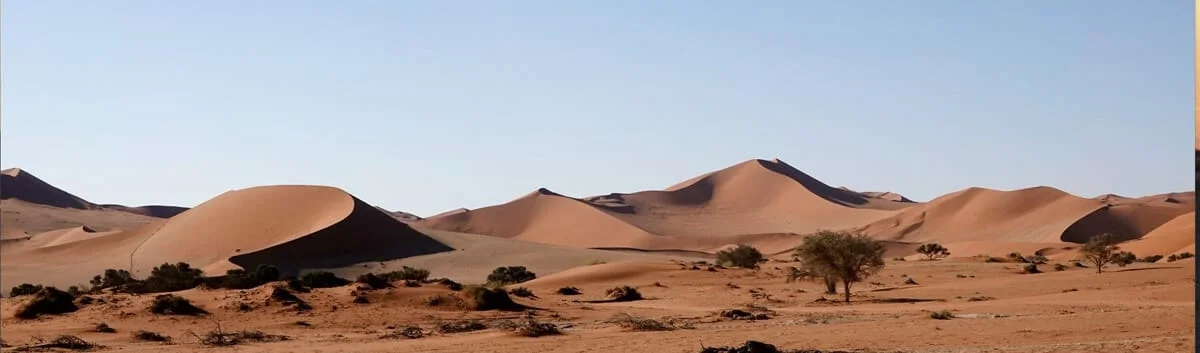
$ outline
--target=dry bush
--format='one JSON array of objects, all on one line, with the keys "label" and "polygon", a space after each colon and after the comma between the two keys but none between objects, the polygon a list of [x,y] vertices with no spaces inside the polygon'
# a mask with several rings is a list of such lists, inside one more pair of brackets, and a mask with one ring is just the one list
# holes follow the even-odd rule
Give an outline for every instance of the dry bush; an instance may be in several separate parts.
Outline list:
[{"label": "dry bush", "polygon": [[1029,263],[1023,267],[1022,273],[1027,274],[1033,274],[1042,273],[1042,272],[1039,268],[1038,270],[1037,264],[1033,263]]},{"label": "dry bush", "polygon": [[44,286],[25,283],[12,287],[9,293],[9,297],[15,297],[22,296],[33,295],[37,293],[43,289]]},{"label": "dry bush", "polygon": [[490,310],[520,310],[522,307],[514,302],[506,291],[502,288],[498,288],[474,285],[465,287],[460,293],[459,297],[462,301],[463,306],[468,309],[481,311]]},{"label": "dry bush", "polygon": [[756,341],[745,341],[741,346],[725,347],[704,347],[702,344],[700,353],[849,353],[844,351],[826,352],[818,350],[782,350],[773,345]]},{"label": "dry bush", "polygon": [[233,346],[247,341],[254,342],[271,342],[288,341],[290,337],[282,335],[267,334],[257,330],[253,331],[246,330],[231,332],[224,332],[218,324],[215,330],[210,331],[201,336],[191,333],[199,339],[200,344],[208,346]]},{"label": "dry bush", "polygon": [[721,317],[727,318],[735,320],[766,320],[770,318],[769,314],[765,313],[751,313],[743,310],[737,309],[729,309],[727,310],[722,310],[719,314],[720,318]]},{"label": "dry bush", "polygon": [[760,251],[751,246],[740,244],[731,249],[722,250],[717,252],[717,263],[723,266],[728,267],[757,268],[759,263],[764,262],[764,257]]},{"label": "dry bush", "polygon": [[93,332],[104,333],[116,333],[117,331],[105,323],[99,323],[94,327]]},{"label": "dry bush", "polygon": [[330,272],[324,271],[313,271],[305,274],[301,276],[300,281],[305,287],[312,288],[331,288],[345,286],[351,282]]},{"label": "dry bush", "polygon": [[996,298],[988,296],[972,296],[967,299],[967,301],[971,302],[986,301],[995,300]]},{"label": "dry bush", "polygon": [[61,335],[49,341],[44,341],[39,340],[37,344],[22,346],[12,350],[16,352],[37,351],[43,351],[47,350],[60,349],[82,351],[87,351],[102,348],[105,346],[86,341],[78,337],[70,335]]},{"label": "dry bush", "polygon": [[492,273],[488,275],[487,280],[488,284],[498,286],[513,284],[529,281],[536,278],[536,274],[527,270],[525,266],[509,266],[495,268]]},{"label": "dry bush", "polygon": [[449,289],[453,291],[461,291],[464,287],[463,285],[448,278],[442,278],[436,282],[445,286]]},{"label": "dry bush", "polygon": [[486,325],[478,321],[470,320],[464,320],[462,321],[447,322],[436,324],[436,331],[443,334],[450,333],[473,332],[487,329]]},{"label": "dry bush", "polygon": [[941,320],[948,320],[954,317],[954,316],[950,311],[946,310],[942,310],[940,311],[935,311],[930,313],[930,317],[934,319]]},{"label": "dry bush", "polygon": [[514,296],[527,298],[528,297],[537,298],[532,291],[527,288],[523,287],[517,287],[508,290],[508,293]]},{"label": "dry bush", "polygon": [[564,295],[580,295],[581,293],[582,292],[578,289],[580,288],[572,287],[562,287],[557,290],[557,294]]},{"label": "dry bush", "polygon": [[421,282],[426,281],[430,275],[430,271],[426,269],[410,267],[408,266],[402,266],[402,270],[384,273],[382,276],[391,281],[409,280]]},{"label": "dry bush", "polygon": [[422,329],[416,326],[408,326],[404,328],[381,336],[380,338],[385,339],[398,339],[402,338],[409,339],[416,339],[424,337],[426,334]]},{"label": "dry bush", "polygon": [[562,333],[556,324],[548,323],[542,323],[531,318],[516,322],[510,321],[504,321],[498,322],[496,326],[502,330],[514,335],[528,337],[538,337],[552,335],[558,335]]},{"label": "dry bush", "polygon": [[208,312],[193,305],[185,298],[169,294],[165,294],[156,296],[150,307],[150,311],[155,314],[174,315],[200,315],[207,314]]},{"label": "dry bush", "polygon": [[66,292],[59,290],[54,287],[45,287],[34,294],[32,299],[22,305],[15,314],[16,317],[22,319],[33,319],[44,314],[62,314],[77,311],[78,309],[74,302],[75,297]]},{"label": "dry bush", "polygon": [[643,298],[636,288],[629,286],[621,286],[612,288],[606,291],[606,300],[613,302],[622,302],[642,300]]},{"label": "dry bush", "polygon": [[137,340],[143,341],[158,342],[167,342],[171,340],[171,338],[154,332],[143,330],[137,330],[132,336]]},{"label": "dry bush", "polygon": [[380,289],[393,287],[389,282],[387,278],[370,273],[366,273],[357,277],[356,282],[362,284],[366,285],[367,288],[372,289]]},{"label": "dry bush", "polygon": [[937,243],[929,243],[927,244],[923,244],[918,247],[916,251],[921,254],[926,256],[929,260],[933,260],[949,256],[950,252],[946,248],[941,245]]},{"label": "dry bush", "polygon": [[1054,266],[1054,270],[1057,271],[1065,271],[1068,267],[1062,264],[1055,264]]},{"label": "dry bush", "polygon": [[623,313],[616,315],[607,321],[629,331],[669,331],[677,329],[673,326],[653,319],[632,316],[628,314]]}]

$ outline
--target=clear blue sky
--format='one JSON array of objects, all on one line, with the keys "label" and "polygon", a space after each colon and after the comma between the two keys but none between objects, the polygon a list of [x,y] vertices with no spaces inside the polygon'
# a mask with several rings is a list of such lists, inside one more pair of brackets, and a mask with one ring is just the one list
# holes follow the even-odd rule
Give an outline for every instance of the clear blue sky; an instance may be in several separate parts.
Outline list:
[{"label": "clear blue sky", "polygon": [[572,196],[657,189],[751,158],[780,158],[833,186],[896,191],[922,201],[970,186],[1013,189],[1046,184],[1086,197],[1112,192],[1132,196],[1193,189],[1194,14],[1192,1],[727,1],[523,1],[513,2],[319,1],[98,1],[3,1],[0,42],[3,126],[0,155],[4,167],[21,167],[70,192],[98,203],[195,205],[226,190],[264,184],[320,184],[341,187],[370,203],[423,216],[458,207],[474,208],[508,201],[542,186]]}]

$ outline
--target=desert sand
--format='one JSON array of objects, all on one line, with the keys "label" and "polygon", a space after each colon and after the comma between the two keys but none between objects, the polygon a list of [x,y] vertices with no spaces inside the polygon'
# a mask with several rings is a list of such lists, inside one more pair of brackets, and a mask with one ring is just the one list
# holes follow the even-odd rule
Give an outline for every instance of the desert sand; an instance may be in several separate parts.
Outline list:
[{"label": "desert sand", "polygon": [[[454,292],[436,283],[363,291],[352,285],[297,294],[314,308],[304,312],[271,301],[269,285],[247,290],[193,289],[176,292],[211,313],[203,316],[162,316],[145,310],[154,295],[94,294],[104,301],[82,306],[78,312],[23,321],[12,315],[29,297],[0,298],[0,335],[8,345],[33,344],[36,336],[75,335],[115,351],[208,351],[193,334],[215,329],[256,330],[289,336],[287,341],[238,345],[236,350],[256,352],[526,352],[698,352],[700,348],[760,340],[785,348],[890,352],[1181,352],[1194,350],[1195,259],[1111,267],[1101,274],[1071,264],[1084,240],[1103,231],[1115,234],[1122,248],[1140,256],[1195,253],[1194,191],[1145,196],[1104,195],[1086,198],[1043,186],[1007,191],[972,187],[918,203],[898,191],[862,192],[832,186],[780,160],[753,159],[657,190],[576,197],[541,188],[503,204],[475,209],[458,209],[426,217],[367,204],[346,190],[326,186],[274,185],[228,191],[192,208],[165,206],[129,207],[94,203],[55,187],[21,169],[4,170],[0,206],[0,289],[27,282],[60,287],[82,285],[105,269],[124,269],[141,278],[160,263],[185,262],[211,275],[268,264],[290,273],[325,269],[346,278],[412,266],[464,283],[482,283],[495,267],[520,265],[537,274],[537,279],[517,285],[532,290],[537,298],[514,298],[526,311],[472,311],[428,304],[431,297]],[[821,229],[859,231],[885,243],[887,263],[884,271],[855,286],[851,304],[839,303],[815,281],[785,282],[787,266],[798,266],[789,255],[807,233]],[[563,327],[563,336],[515,337],[493,327],[476,332],[437,333],[438,323],[468,319],[492,324],[528,315]],[[755,270],[692,264],[714,259],[714,252],[738,244],[751,244],[772,259]],[[624,315],[655,319],[677,327],[670,331],[629,332],[610,321]],[[1048,257],[1041,274],[1023,274],[1021,263],[984,261],[1013,252]],[[647,299],[633,302],[591,303],[611,287],[634,285]],[[950,258],[923,262],[915,247],[924,242],[939,242],[951,250]],[[128,334],[142,328],[174,337],[170,346],[135,340]],[[379,338],[384,334],[409,325],[421,327],[429,336],[416,339]],[[766,319],[736,320],[716,315],[726,308],[768,313]],[[119,330],[116,334],[89,331],[101,321]],[[558,295],[555,290],[569,286],[580,288],[581,296]],[[951,320],[932,320],[930,311],[952,311]],[[355,304],[352,292],[370,300]]]}]

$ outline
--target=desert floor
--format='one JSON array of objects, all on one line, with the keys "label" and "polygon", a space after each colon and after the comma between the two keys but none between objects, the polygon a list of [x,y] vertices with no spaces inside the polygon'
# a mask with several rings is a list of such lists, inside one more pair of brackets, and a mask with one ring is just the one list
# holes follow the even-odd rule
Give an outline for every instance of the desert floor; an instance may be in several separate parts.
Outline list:
[{"label": "desert floor", "polygon": [[[1019,263],[986,263],[968,258],[933,261],[889,261],[885,270],[853,288],[852,304],[841,304],[839,296],[821,295],[823,285],[813,282],[786,283],[784,273],[789,263],[771,262],[757,270],[737,269],[699,270],[665,259],[606,263],[575,268],[524,283],[538,298],[514,298],[533,309],[524,312],[472,311],[425,305],[425,298],[450,291],[437,284],[369,291],[370,304],[352,304],[353,285],[298,295],[314,307],[306,313],[267,302],[267,286],[245,291],[195,289],[178,293],[212,313],[205,316],[161,316],[146,310],[153,295],[134,296],[103,294],[104,304],[85,305],[76,313],[20,321],[11,315],[23,299],[3,298],[0,333],[11,351],[19,346],[65,333],[104,345],[101,351],[195,351],[232,350],[242,352],[699,352],[702,346],[726,346],[757,339],[783,348],[886,352],[1192,352],[1195,348],[1195,260],[1153,264],[1139,263],[1098,274],[1091,268],[1054,269],[1053,263],[1041,266],[1042,274],[1021,274]],[[492,328],[475,332],[444,334],[433,332],[437,323],[474,318],[486,323],[528,316],[564,327],[562,336],[518,337]],[[286,341],[217,348],[200,345],[194,333],[208,332],[219,326],[224,330],[256,330],[290,337]],[[624,314],[671,323],[682,328],[667,331],[631,332],[608,321]],[[621,285],[635,286],[647,299],[621,303],[585,303],[580,300],[601,299],[606,289]],[[731,320],[716,314],[726,308],[774,313],[766,320]],[[174,337],[171,345],[134,341],[131,332],[144,329]],[[386,334],[414,324],[428,332],[424,338],[380,338]],[[583,295],[565,296],[554,293],[559,286],[578,286]],[[101,321],[118,330],[115,334],[90,332]],[[931,311],[951,310],[955,317],[948,320],[932,319]],[[253,309],[243,312],[237,309],[243,302]],[[904,284],[911,277],[917,284]]]}]

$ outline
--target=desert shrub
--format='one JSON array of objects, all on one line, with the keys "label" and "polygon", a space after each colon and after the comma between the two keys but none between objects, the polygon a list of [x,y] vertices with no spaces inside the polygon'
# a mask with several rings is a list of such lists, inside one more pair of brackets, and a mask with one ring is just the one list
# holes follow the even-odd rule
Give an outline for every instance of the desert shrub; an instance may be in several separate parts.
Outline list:
[{"label": "desert shrub", "polygon": [[77,311],[78,309],[74,302],[75,297],[66,292],[59,290],[54,287],[44,287],[33,295],[32,299],[22,305],[15,314],[16,317],[22,319],[32,319],[44,314],[62,314]]},{"label": "desert shrub", "polygon": [[1080,251],[1084,260],[1092,264],[1096,267],[1097,273],[1102,273],[1104,265],[1112,262],[1116,253],[1119,249],[1114,240],[1112,235],[1108,233],[1104,233],[1090,238],[1088,242],[1081,247]]},{"label": "desert shrub", "polygon": [[820,353],[820,351],[806,350],[798,350],[788,351],[782,350],[773,345],[757,341],[745,341],[741,346],[707,347],[701,346],[701,349],[700,353],[807,353],[809,352]]},{"label": "desert shrub", "polygon": [[397,339],[401,338],[412,339],[416,339],[421,338],[425,336],[425,332],[417,326],[408,326],[404,328],[381,336],[380,338],[387,339]]},{"label": "desert shrub", "polygon": [[155,332],[148,331],[144,330],[137,330],[133,335],[134,339],[141,341],[160,342],[166,342],[170,340],[170,337],[164,336]]},{"label": "desert shrub", "polygon": [[449,289],[453,291],[459,291],[463,289],[463,285],[450,279],[446,278],[441,279],[436,282],[445,286]]},{"label": "desert shrub", "polygon": [[94,276],[90,282],[93,290],[121,287],[135,281],[127,270],[111,269],[106,269],[103,274]]},{"label": "desert shrub", "polygon": [[303,301],[298,297],[296,296],[290,291],[285,287],[281,286],[273,287],[270,297],[274,300],[278,301],[285,304],[290,302],[293,303]]},{"label": "desert shrub", "polygon": [[464,304],[468,309],[481,311],[488,310],[509,310],[516,309],[520,307],[513,301],[507,292],[502,288],[473,285],[464,288],[459,294]]},{"label": "desert shrub", "polygon": [[738,309],[729,309],[727,310],[722,310],[718,315],[718,316],[735,320],[765,320],[771,317],[766,313],[753,313]]},{"label": "desert shrub", "polygon": [[315,271],[313,272],[309,272],[301,276],[300,281],[304,286],[311,288],[329,288],[345,286],[351,282],[330,272],[324,271]]},{"label": "desert shrub", "polygon": [[918,285],[918,283],[912,278],[910,277],[906,279],[904,283],[906,285]]},{"label": "desert shrub", "polygon": [[834,281],[841,281],[845,292],[845,301],[849,303],[851,294],[850,290],[853,283],[860,282],[882,270],[885,264],[883,259],[884,247],[881,243],[864,235],[844,232],[827,231],[823,230],[804,238],[803,242],[795,251],[794,257],[801,259],[804,263],[805,268],[825,278],[828,290],[836,290]]},{"label": "desert shrub", "polygon": [[642,300],[643,298],[636,288],[629,286],[618,286],[610,289],[606,291],[606,300],[614,302],[621,302]]},{"label": "desert shrub", "polygon": [[591,261],[586,265],[592,266],[590,265],[595,265],[606,264],[607,262],[606,260],[600,259],[596,259]]},{"label": "desert shrub", "polygon": [[1124,267],[1136,261],[1136,255],[1131,252],[1125,251],[1120,251],[1113,255],[1112,263],[1120,267]]},{"label": "desert shrub", "polygon": [[1195,256],[1195,255],[1189,252],[1181,252],[1183,253],[1175,254],[1171,254],[1177,259],[1175,260],[1169,260],[1169,262],[1191,258]]},{"label": "desert shrub", "polygon": [[145,279],[143,285],[142,290],[147,293],[172,292],[194,288],[203,282],[203,272],[199,269],[191,268],[189,264],[181,262],[174,264],[165,263],[153,269],[150,276]]},{"label": "desert shrub", "polygon": [[1163,259],[1164,257],[1163,255],[1157,254],[1156,255],[1152,255],[1144,257],[1138,260],[1140,262],[1153,263]]},{"label": "desert shrub", "polygon": [[915,250],[919,253],[926,256],[930,260],[932,260],[949,256],[950,252],[944,247],[937,243],[930,243],[921,245]]},{"label": "desert shrub", "polygon": [[997,299],[995,297],[985,296],[972,296],[967,299],[968,303],[969,302],[988,301]]},{"label": "desert shrub", "polygon": [[197,335],[202,345],[217,346],[231,346],[239,344],[245,341],[260,342],[272,342],[285,341],[290,339],[290,337],[282,335],[267,334],[260,331],[251,331],[247,330],[230,332],[224,332],[218,327],[216,330],[210,331],[202,335]]},{"label": "desert shrub", "polygon": [[1029,263],[1023,267],[1023,269],[1022,273],[1029,274],[1035,274],[1043,272],[1038,268],[1036,263]]},{"label": "desert shrub", "polygon": [[557,290],[557,294],[564,295],[579,295],[582,293],[581,292],[578,288],[574,287],[562,287]]},{"label": "desert shrub", "polygon": [[1048,263],[1049,259],[1046,257],[1042,255],[1035,255],[1037,254],[1026,257],[1025,258],[1025,262],[1029,263],[1038,264],[1043,264]]},{"label": "desert shrub", "polygon": [[280,280],[281,278],[281,273],[279,269],[272,265],[259,264],[256,268],[253,277],[259,282],[263,284]]},{"label": "desert shrub", "polygon": [[252,275],[241,269],[229,269],[224,276],[218,277],[208,277],[203,280],[206,286],[214,288],[241,289],[248,289],[256,287],[260,284],[250,276]]},{"label": "desert shrub", "polygon": [[444,334],[447,333],[455,333],[479,331],[487,329],[486,325],[478,321],[457,321],[445,323],[440,323],[435,327],[436,331]]},{"label": "desert shrub", "polygon": [[93,332],[104,333],[116,333],[117,331],[105,323],[99,323],[93,328]]},{"label": "desert shrub", "polygon": [[495,268],[492,273],[488,275],[487,280],[489,284],[498,285],[504,285],[520,283],[532,280],[536,278],[536,274],[527,270],[524,266],[509,266]]},{"label": "desert shrub", "polygon": [[409,280],[416,281],[426,281],[430,275],[430,271],[425,269],[406,266],[402,266],[401,270],[388,272],[382,275],[391,281]]},{"label": "desert shrub", "polygon": [[552,335],[558,335],[562,333],[557,326],[551,323],[542,323],[530,318],[516,322],[508,321],[501,321],[496,325],[501,329],[515,335],[529,337],[538,337]]},{"label": "desert shrub", "polygon": [[288,280],[287,281],[287,288],[292,291],[302,293],[306,293],[310,291],[310,288],[306,286],[304,282],[298,279],[293,278]]},{"label": "desert shrub", "polygon": [[43,289],[44,286],[25,283],[12,287],[9,293],[9,297],[16,297],[21,296],[32,295],[36,294]]},{"label": "desert shrub", "polygon": [[637,317],[622,313],[614,316],[609,322],[629,331],[670,331],[675,329],[675,327],[653,319]]},{"label": "desert shrub", "polygon": [[523,287],[517,287],[508,290],[509,294],[519,297],[536,297],[532,291],[527,288]]},{"label": "desert shrub", "polygon": [[81,287],[77,286],[70,286],[66,291],[70,294],[77,297],[84,294],[85,292]]},{"label": "desert shrub", "polygon": [[351,302],[358,304],[365,304],[369,303],[369,299],[366,296],[362,295],[355,295],[353,301]]},{"label": "desert shrub", "polygon": [[356,280],[357,283],[363,284],[372,289],[379,289],[393,287],[385,277],[376,275],[372,273],[367,273],[359,276]]},{"label": "desert shrub", "polygon": [[1179,260],[1179,258],[1177,254],[1172,254],[1167,257],[1167,262],[1173,262]]},{"label": "desert shrub", "polygon": [[930,317],[934,319],[941,320],[948,320],[954,317],[954,316],[950,311],[946,310],[942,310],[940,311],[935,311],[930,313]]},{"label": "desert shrub", "polygon": [[728,267],[757,268],[759,263],[763,261],[764,257],[760,251],[749,245],[740,244],[733,248],[718,251],[716,255],[718,264]]},{"label": "desert shrub", "polygon": [[199,308],[193,305],[185,298],[169,294],[165,294],[156,296],[150,307],[150,311],[155,314],[172,315],[197,315],[208,314],[205,310]]},{"label": "desert shrub", "polygon": [[24,351],[43,351],[47,350],[60,349],[82,351],[87,351],[102,348],[105,346],[86,341],[76,336],[68,335],[61,335],[53,339],[38,344],[20,347],[14,350],[19,352]]},{"label": "desert shrub", "polygon": [[1054,266],[1054,270],[1057,271],[1065,271],[1068,267],[1062,264],[1055,264]]}]

